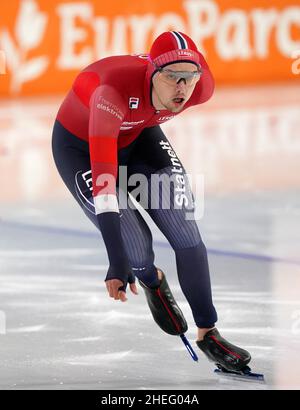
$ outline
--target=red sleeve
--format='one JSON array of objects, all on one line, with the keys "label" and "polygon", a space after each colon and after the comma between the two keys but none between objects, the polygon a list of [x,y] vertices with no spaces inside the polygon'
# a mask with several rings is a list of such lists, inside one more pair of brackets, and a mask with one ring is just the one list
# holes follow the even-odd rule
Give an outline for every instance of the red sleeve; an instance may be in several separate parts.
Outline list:
[{"label": "red sleeve", "polygon": [[116,181],[118,169],[118,137],[121,124],[125,115],[126,106],[124,100],[114,88],[108,85],[103,85],[96,88],[91,98],[90,105],[89,134],[89,140],[91,163],[94,201],[97,215],[103,212],[119,212],[116,194]]}]

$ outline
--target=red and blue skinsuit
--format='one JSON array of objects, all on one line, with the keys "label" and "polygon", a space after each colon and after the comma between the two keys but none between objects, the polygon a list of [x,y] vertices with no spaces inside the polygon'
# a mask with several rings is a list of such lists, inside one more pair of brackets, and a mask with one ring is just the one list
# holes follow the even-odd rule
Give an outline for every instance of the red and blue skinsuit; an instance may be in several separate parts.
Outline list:
[{"label": "red and blue skinsuit", "polygon": [[[132,271],[145,282],[156,283],[152,276],[156,274],[151,233],[136,209],[120,210],[118,204],[118,166],[125,165],[131,170],[144,172],[148,179],[152,173],[164,173],[172,174],[175,153],[159,125],[179,114],[164,110],[156,110],[152,104],[152,77],[156,69],[146,55],[128,55],[104,58],[86,67],[76,78],[71,89],[62,104],[57,115],[53,133],[53,154],[58,171],[70,191],[88,216],[101,231],[106,247],[110,264],[106,279],[119,278],[125,285],[132,280]],[[199,327],[208,327],[214,324],[217,318],[212,302],[207,255],[195,221],[185,221],[180,210],[149,210],[149,214],[167,238],[175,252],[177,268],[181,287],[191,306],[195,321]],[[214,80],[202,55],[198,51],[186,49],[184,58],[176,49],[163,54],[157,61],[162,66],[168,63],[169,59],[191,62],[196,56],[203,73],[190,98],[184,105],[183,110],[195,105],[206,102],[212,95],[214,88]],[[111,175],[110,183],[104,183],[103,175]]]}]

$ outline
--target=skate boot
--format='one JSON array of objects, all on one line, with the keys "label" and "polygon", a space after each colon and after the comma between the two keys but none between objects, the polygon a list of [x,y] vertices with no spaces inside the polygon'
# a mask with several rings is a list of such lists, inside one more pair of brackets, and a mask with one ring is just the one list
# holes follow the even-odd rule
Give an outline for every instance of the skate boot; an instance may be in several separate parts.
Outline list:
[{"label": "skate boot", "polygon": [[247,365],[251,359],[250,353],[228,342],[221,336],[216,328],[214,328],[207,333],[202,341],[196,341],[198,347],[202,350],[209,360],[215,363],[218,368],[214,371],[220,376],[224,376],[236,379],[263,383],[265,382],[263,374],[253,373]]},{"label": "skate boot", "polygon": [[139,282],[145,292],[146,298],[152,314],[154,320],[162,330],[171,335],[181,335],[185,333],[188,328],[187,323],[184,317],[182,312],[176,302],[173,296],[168,284],[165,276],[163,272],[162,273],[163,277],[160,281],[160,286],[156,288],[150,288],[145,285],[140,279]]},{"label": "skate boot", "polygon": [[251,359],[250,353],[232,344],[227,341],[221,336],[216,328],[214,328],[207,333],[202,341],[198,341],[196,342],[198,346],[204,353],[210,361],[214,362],[217,366],[219,368],[223,370],[232,372],[236,371],[238,372],[245,368]]}]

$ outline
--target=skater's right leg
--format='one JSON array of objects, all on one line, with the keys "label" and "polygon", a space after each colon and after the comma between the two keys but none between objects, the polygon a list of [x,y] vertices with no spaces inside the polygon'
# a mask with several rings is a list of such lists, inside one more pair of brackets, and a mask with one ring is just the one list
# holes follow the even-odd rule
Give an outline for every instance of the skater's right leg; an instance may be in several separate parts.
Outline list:
[{"label": "skater's right leg", "polygon": [[[60,176],[71,193],[86,215],[96,227],[100,231],[96,216],[92,193],[92,180],[89,149],[88,143],[74,136],[57,121],[54,126],[52,140],[52,147],[53,157]],[[154,287],[159,286],[159,282],[157,270],[154,264],[154,253],[152,247],[152,237],[151,232],[146,223],[131,202],[127,209],[120,209],[120,220],[121,232],[128,258],[134,273],[137,278],[142,279],[145,284],[150,287]],[[130,147],[122,150],[119,154],[119,164],[125,165],[130,152]],[[119,188],[116,193],[119,194]]]},{"label": "skater's right leg", "polygon": [[154,263],[153,238],[150,230],[148,226],[139,211],[135,207],[129,197],[127,197],[128,201],[127,207],[123,209],[120,209],[120,216],[121,232],[126,252],[132,268],[132,270],[135,276],[149,287],[158,287],[160,282],[158,275],[157,268]]},{"label": "skater's right leg", "polygon": [[121,231],[125,247],[133,272],[138,279],[145,292],[147,301],[153,317],[162,330],[169,334],[176,335],[182,335],[187,329],[187,324],[183,315],[173,296],[163,272],[154,265],[154,254],[152,244],[152,235],[148,226],[140,213],[134,206],[129,197],[128,199],[128,207],[120,210],[121,214]]},{"label": "skater's right leg", "polygon": [[[178,334],[185,331],[186,323],[180,310],[175,301],[164,276],[161,271],[159,273],[154,263],[154,254],[152,246],[152,235],[149,228],[137,209],[134,207],[133,203],[129,201],[128,205],[125,209],[120,209],[120,226],[126,252],[134,274],[143,284],[152,313],[159,325],[167,332],[173,334]],[[95,226],[99,229],[95,213],[92,194],[90,160],[88,144],[84,141],[80,140],[70,133],[57,121],[54,127],[52,140],[53,156],[58,170],[64,182],[89,219],[93,222]],[[120,153],[121,165],[126,165],[126,160],[128,149]]]}]

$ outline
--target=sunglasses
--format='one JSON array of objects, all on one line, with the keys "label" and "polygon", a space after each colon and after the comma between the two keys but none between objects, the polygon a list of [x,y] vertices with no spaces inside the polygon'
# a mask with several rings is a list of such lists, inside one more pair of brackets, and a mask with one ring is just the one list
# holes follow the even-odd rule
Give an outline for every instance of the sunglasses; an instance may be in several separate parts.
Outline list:
[{"label": "sunglasses", "polygon": [[158,71],[159,78],[164,82],[172,86],[178,84],[181,80],[185,80],[184,81],[187,86],[192,86],[196,84],[199,80],[201,78],[202,72],[201,68],[198,68],[197,71],[175,71],[168,69],[160,67],[155,67]]}]

